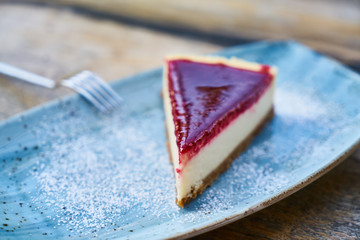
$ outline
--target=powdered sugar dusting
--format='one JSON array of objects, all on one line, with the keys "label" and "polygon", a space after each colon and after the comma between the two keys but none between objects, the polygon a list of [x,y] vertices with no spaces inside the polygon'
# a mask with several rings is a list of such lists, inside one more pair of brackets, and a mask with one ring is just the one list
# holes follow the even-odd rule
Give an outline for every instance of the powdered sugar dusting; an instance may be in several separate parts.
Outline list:
[{"label": "powdered sugar dusting", "polygon": [[318,118],[327,114],[328,108],[319,102],[314,100],[315,96],[309,94],[309,88],[303,95],[298,92],[290,92],[289,90],[285,90],[281,88],[277,88],[275,94],[275,100],[276,112],[281,115],[287,117],[299,120],[314,120]]},{"label": "powdered sugar dusting", "polygon": [[[107,119],[103,118],[101,122],[92,126],[92,131],[86,131],[86,126],[83,133],[79,128],[82,118],[75,118],[63,124],[67,126],[58,126],[52,134],[52,142],[43,153],[43,160],[38,162],[38,171],[33,173],[39,183],[40,189],[40,195],[33,198],[34,202],[42,201],[46,205],[37,207],[41,210],[50,206],[58,210],[58,224],[67,224],[68,228],[78,232],[86,229],[91,232],[115,224],[122,226],[126,224],[124,216],[136,205],[140,205],[144,215],[151,213],[155,216],[160,216],[165,206],[174,208],[174,189],[172,171],[164,146],[159,146],[159,141],[155,141],[150,131],[142,131],[150,127],[148,122],[160,122],[162,115],[157,108],[143,114],[126,120],[119,114]],[[69,135],[60,134],[67,128]],[[45,160],[49,161],[47,165],[41,163]],[[50,128],[51,125],[45,125],[44,128]],[[145,116],[149,121],[143,121]]]},{"label": "powdered sugar dusting", "polygon": [[[320,146],[316,136],[312,137],[308,127],[317,128],[317,135],[327,135],[338,126],[324,123],[331,122],[332,113],[329,109],[329,103],[325,104],[313,96],[310,91],[301,96],[297,93],[277,88],[275,102],[276,114],[272,121],[254,141],[252,147],[246,150],[232,165],[228,171],[224,174],[192,204],[185,209],[180,209],[175,203],[175,183],[172,166],[169,161],[166,146],[163,109],[160,105],[135,112],[126,108],[109,116],[89,113],[70,108],[53,116],[44,116],[41,126],[36,129],[35,135],[42,136],[42,154],[36,157],[34,167],[38,170],[29,172],[37,181],[38,194],[33,195],[31,199],[37,210],[47,212],[47,218],[56,223],[59,228],[63,227],[72,234],[85,236],[114,233],[126,235],[129,231],[139,226],[148,227],[148,232],[160,220],[166,222],[170,226],[180,224],[186,226],[204,221],[211,216],[220,215],[227,211],[231,212],[235,206],[250,207],[250,203],[264,201],[267,197],[283,191],[291,182],[293,173],[303,166],[315,149]],[[286,141],[290,138],[294,141],[291,148]]]},{"label": "powdered sugar dusting", "polygon": [[[291,172],[303,163],[302,155],[310,153],[315,142],[306,136],[301,136],[304,126],[311,124],[321,125],[324,121],[328,121],[326,107],[319,102],[315,102],[310,96],[300,96],[295,93],[285,92],[280,89],[277,93],[276,114],[272,124],[263,131],[269,138],[258,141],[235,161],[229,170],[193,203],[185,209],[181,209],[175,205],[175,183],[165,144],[165,133],[163,123],[163,111],[161,106],[136,113],[125,110],[106,117],[98,115],[88,117],[86,124],[81,113],[67,118],[68,112],[60,113],[55,118],[44,117],[43,125],[36,131],[48,133],[42,142],[43,148],[42,157],[38,157],[35,166],[39,170],[31,173],[38,183],[39,194],[32,197],[32,202],[36,204],[38,210],[44,211],[50,207],[56,214],[49,214],[48,218],[73,233],[85,235],[106,232],[110,229],[125,229],[134,228],[134,223],[150,227],[157,219],[185,225],[201,221],[211,215],[222,214],[233,206],[250,202],[256,199],[279,192],[290,182]],[[290,130],[290,134],[299,134],[296,148],[287,153],[287,145],[276,145],[278,135],[273,136],[270,132],[279,125],[292,124],[300,120],[305,122]],[[65,120],[55,125],[50,123],[60,118]],[[297,112],[290,108],[296,102]]]}]

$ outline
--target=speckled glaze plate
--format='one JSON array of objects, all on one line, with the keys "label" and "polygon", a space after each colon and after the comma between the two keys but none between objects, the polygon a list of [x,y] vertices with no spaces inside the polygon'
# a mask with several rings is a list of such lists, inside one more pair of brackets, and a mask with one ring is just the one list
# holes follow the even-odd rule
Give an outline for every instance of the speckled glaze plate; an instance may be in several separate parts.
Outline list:
[{"label": "speckled glaze plate", "polygon": [[0,239],[97,238],[105,239],[152,239],[188,237],[210,230],[241,218],[272,204],[300,189],[331,169],[359,145],[360,133],[360,76],[342,65],[295,42],[263,42],[226,49],[218,55],[233,56],[276,66],[279,70],[275,99],[275,117],[255,139],[252,144],[214,184],[183,210],[175,205],[175,181],[167,153],[162,102],[160,95],[162,71],[158,69],[115,82],[113,86],[126,100],[118,111],[106,116],[100,114],[82,98],[76,95],[36,108],[2,122],[0,126]]}]

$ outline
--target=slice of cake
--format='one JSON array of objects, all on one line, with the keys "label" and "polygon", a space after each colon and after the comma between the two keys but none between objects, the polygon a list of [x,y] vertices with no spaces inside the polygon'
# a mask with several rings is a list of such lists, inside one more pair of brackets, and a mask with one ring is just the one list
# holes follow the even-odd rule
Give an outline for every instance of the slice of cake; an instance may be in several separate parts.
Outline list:
[{"label": "slice of cake", "polygon": [[199,195],[223,172],[229,167],[231,163],[250,143],[252,139],[273,116],[273,98],[275,82],[276,69],[265,65],[243,61],[238,59],[228,59],[219,57],[203,56],[171,56],[166,59],[163,78],[163,93],[169,153],[174,169],[176,179],[177,203],[181,208]]}]

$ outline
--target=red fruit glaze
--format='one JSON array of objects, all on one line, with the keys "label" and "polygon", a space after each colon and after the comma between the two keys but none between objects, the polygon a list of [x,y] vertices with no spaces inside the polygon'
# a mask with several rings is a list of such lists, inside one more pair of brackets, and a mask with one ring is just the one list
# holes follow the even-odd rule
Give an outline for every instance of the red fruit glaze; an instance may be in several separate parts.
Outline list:
[{"label": "red fruit glaze", "polygon": [[174,120],[177,145],[179,149],[179,162],[184,164],[196,154],[204,145],[208,143],[238,116],[257,102],[260,97],[272,82],[273,76],[269,73],[270,67],[263,64],[262,69],[258,72],[231,67],[220,63],[216,64],[203,63],[180,59],[168,61],[168,75],[170,99],[172,107],[172,112]]}]

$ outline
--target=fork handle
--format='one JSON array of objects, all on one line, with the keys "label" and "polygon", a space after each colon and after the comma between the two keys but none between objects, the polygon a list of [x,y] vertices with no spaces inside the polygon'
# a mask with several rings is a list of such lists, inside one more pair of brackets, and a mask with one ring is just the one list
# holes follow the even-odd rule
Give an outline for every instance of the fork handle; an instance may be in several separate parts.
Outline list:
[{"label": "fork handle", "polygon": [[1,62],[0,63],[0,74],[6,75],[15,78],[29,82],[49,88],[54,88],[55,84],[55,81],[27,71],[11,65]]}]

